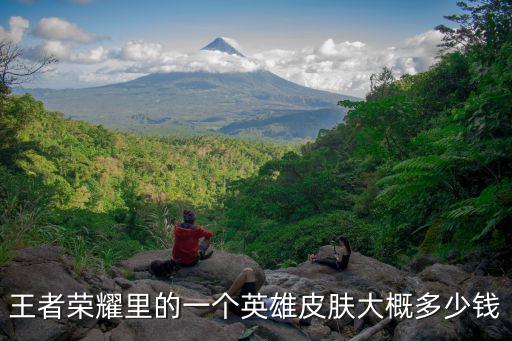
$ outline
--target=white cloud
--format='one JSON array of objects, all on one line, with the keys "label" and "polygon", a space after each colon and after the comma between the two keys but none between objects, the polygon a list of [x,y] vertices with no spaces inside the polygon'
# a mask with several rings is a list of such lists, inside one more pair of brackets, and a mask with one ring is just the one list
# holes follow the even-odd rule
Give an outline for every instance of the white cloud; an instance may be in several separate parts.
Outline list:
[{"label": "white cloud", "polygon": [[315,48],[306,48],[299,50],[276,49],[260,52],[246,58],[215,51],[199,51],[191,53],[183,53],[166,49],[160,42],[130,41],[120,47],[109,49],[100,46],[90,50],[76,50],[72,42],[48,40],[39,45],[36,50],[53,54],[63,62],[79,64],[90,64],[86,73],[79,67],[75,74],[78,81],[94,84],[102,84],[129,80],[149,73],[186,71],[231,72],[249,72],[261,69],[266,69],[294,82],[310,87],[351,95],[362,96],[368,91],[370,75],[381,70],[385,66],[390,67],[397,77],[406,73],[413,74],[427,70],[434,62],[442,35],[435,31],[428,31],[386,48],[379,48],[357,41],[336,42],[332,39],[327,39]]},{"label": "white cloud", "polygon": [[125,71],[140,73],[184,71],[232,72],[246,72],[253,71],[259,68],[258,63],[253,60],[235,55],[231,55],[217,51],[202,50],[191,53],[181,53],[173,51],[165,50],[161,44],[141,41],[130,41],[120,48],[111,52],[111,57],[122,61],[131,62]]},{"label": "white cloud", "polygon": [[163,47],[161,44],[156,43],[152,43],[141,41],[131,41],[126,43],[122,48],[112,54],[112,56],[118,58],[122,60],[133,61],[144,61],[148,62],[157,60],[161,58]]},{"label": "white cloud", "polygon": [[29,27],[29,21],[19,16],[11,16],[9,20],[9,30],[5,30],[1,25],[0,28],[0,40],[9,40],[15,43],[19,43],[22,41],[25,30]]},{"label": "white cloud", "polygon": [[48,18],[43,18],[39,21],[37,26],[33,31],[34,35],[46,40],[63,41],[81,43],[92,43],[106,38],[98,36],[82,31],[76,24],[57,17],[50,17]]},{"label": "white cloud", "polygon": [[234,48],[238,51],[242,53],[243,49],[243,48],[240,43],[236,40],[232,38],[222,36],[224,37],[219,37],[225,41]]},{"label": "white cloud", "polygon": [[71,44],[58,41],[46,41],[41,44],[31,49],[27,50],[27,57],[36,60],[40,59],[43,55],[50,55],[58,59],[59,62],[64,62],[82,64],[90,64],[99,63],[107,60],[108,52],[105,48],[101,46],[85,51],[76,51]]},{"label": "white cloud", "polygon": [[382,49],[370,46],[360,42],[343,42],[337,43],[332,39],[327,39],[316,49],[304,49],[299,51],[281,50],[281,49],[266,51],[257,54],[253,57],[268,69],[285,78],[310,87],[337,92],[362,96],[369,90],[369,76],[386,66],[391,68],[397,77],[406,73],[413,74],[427,70],[434,62],[442,36],[439,32],[431,30],[423,33],[401,42],[397,46]]}]

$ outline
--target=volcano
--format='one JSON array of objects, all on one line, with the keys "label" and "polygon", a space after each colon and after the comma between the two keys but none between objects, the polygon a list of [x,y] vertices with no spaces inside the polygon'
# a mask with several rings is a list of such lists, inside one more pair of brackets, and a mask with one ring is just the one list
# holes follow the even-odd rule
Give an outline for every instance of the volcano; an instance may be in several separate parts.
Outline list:
[{"label": "volcano", "polygon": [[[29,92],[36,98],[42,100],[48,109],[62,112],[65,116],[107,126],[119,130],[163,135],[178,132],[216,132],[231,135],[285,139],[294,139],[315,138],[320,129],[332,127],[343,119],[346,110],[337,106],[339,100],[356,98],[305,87],[284,79],[267,70],[258,70],[250,72],[208,72],[204,71],[186,72],[154,73],[126,82],[79,89],[17,89],[17,92]],[[242,58],[246,58],[224,38],[217,38],[201,50],[219,51]]]},{"label": "volcano", "polygon": [[236,55],[241,57],[245,56],[241,53],[228,42],[229,38],[219,37],[218,37],[208,44],[201,49],[202,50],[218,51],[226,53],[232,55]]}]

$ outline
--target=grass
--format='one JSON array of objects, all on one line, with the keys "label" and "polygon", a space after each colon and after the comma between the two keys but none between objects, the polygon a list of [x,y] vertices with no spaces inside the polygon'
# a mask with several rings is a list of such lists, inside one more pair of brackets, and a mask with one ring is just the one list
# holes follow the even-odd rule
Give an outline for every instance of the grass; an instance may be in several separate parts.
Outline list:
[{"label": "grass", "polygon": [[0,246],[0,266],[4,265],[6,263],[12,259],[12,256],[10,248],[5,243],[1,243]]}]

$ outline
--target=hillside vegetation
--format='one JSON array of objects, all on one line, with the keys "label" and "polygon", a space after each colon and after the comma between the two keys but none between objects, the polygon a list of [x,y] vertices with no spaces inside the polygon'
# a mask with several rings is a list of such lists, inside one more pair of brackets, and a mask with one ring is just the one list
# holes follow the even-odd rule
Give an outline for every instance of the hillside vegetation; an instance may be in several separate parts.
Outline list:
[{"label": "hillside vegetation", "polygon": [[341,101],[341,105],[351,108],[344,123],[331,130],[323,130],[315,142],[305,145],[300,152],[289,152],[280,159],[270,161],[262,167],[257,175],[237,182],[226,201],[228,207],[226,237],[228,245],[248,253],[267,266],[277,266],[304,260],[310,252],[341,234],[347,235],[357,250],[394,264],[404,264],[417,254],[433,254],[456,261],[474,252],[510,251],[512,214],[512,46],[511,21],[512,7],[509,1],[483,1],[470,5],[460,4],[467,15],[447,17],[462,25],[461,29],[453,30],[443,26],[438,29],[445,33],[445,53],[429,71],[395,80],[389,68],[372,77],[372,89],[363,102]]},{"label": "hillside vegetation", "polygon": [[[220,132],[231,135],[236,135],[293,140],[314,139],[320,128],[330,128],[341,121],[346,112],[345,108],[337,107],[336,103],[341,99],[355,99],[351,97],[305,87],[286,80],[268,71],[259,70],[252,72],[232,72],[226,73],[204,72],[175,72],[150,74],[131,81],[98,87],[56,90],[48,89],[15,89],[16,92],[29,93],[44,102],[47,108],[65,113],[66,117],[77,119],[119,130],[149,134],[161,134]],[[308,126],[310,129],[298,129],[297,125]]]},{"label": "hillside vegetation", "polygon": [[228,181],[245,177],[255,172],[261,164],[282,154],[285,148],[270,144],[210,136],[160,139],[113,132],[102,127],[63,118],[61,114],[45,111],[41,102],[35,100],[29,95],[19,96],[2,96],[0,104],[0,262],[8,259],[10,250],[35,243],[56,242],[67,247],[83,265],[102,262],[108,267],[114,260],[126,257],[144,248],[168,247],[171,241],[169,229],[183,207],[194,207],[201,211],[201,223],[208,223],[219,196],[225,195]]},{"label": "hillside vegetation", "polygon": [[210,136],[160,139],[113,132],[102,127],[65,119],[61,115],[45,111],[41,103],[29,96],[3,95],[0,100],[0,263],[8,259],[12,249],[35,243],[55,242],[65,246],[75,256],[78,269],[88,264],[100,264],[107,268],[117,259],[125,258],[141,249],[170,247],[172,240],[170,227],[183,207],[192,207],[199,211],[200,222],[216,232],[216,246],[249,254],[267,268],[303,262],[307,255],[341,234],[347,235],[356,250],[393,264],[406,264],[416,255],[431,254],[453,261],[461,261],[466,257],[502,254],[510,261],[512,212],[512,8],[510,1],[490,0],[459,4],[468,15],[450,16],[461,28],[437,27],[445,34],[444,51],[437,63],[426,72],[395,79],[389,68],[371,77],[371,90],[364,101],[341,100],[340,105],[350,109],[343,123],[330,130],[321,130],[316,141],[303,145],[300,151],[259,142]]}]

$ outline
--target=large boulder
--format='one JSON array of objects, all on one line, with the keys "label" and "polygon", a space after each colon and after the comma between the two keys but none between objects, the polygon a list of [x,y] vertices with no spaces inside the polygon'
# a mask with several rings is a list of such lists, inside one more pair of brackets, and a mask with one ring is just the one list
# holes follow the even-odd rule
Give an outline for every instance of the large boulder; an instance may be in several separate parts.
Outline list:
[{"label": "large boulder", "polygon": [[0,271],[0,285],[4,290],[4,294],[32,294],[36,297],[49,292],[66,295],[86,291],[87,284],[83,281],[75,274],[71,271],[71,259],[67,256],[62,248],[53,246],[44,246],[42,247],[19,250],[14,255],[13,261],[6,264]]},{"label": "large boulder", "polygon": [[485,296],[488,293],[494,293],[499,300],[499,317],[495,319],[490,316],[477,318],[477,314],[474,310],[467,314],[465,314],[461,320],[461,331],[468,340],[470,338],[484,340],[512,340],[512,280],[507,277],[476,276],[464,282],[463,289],[463,295],[468,301],[472,301],[478,293]]},{"label": "large boulder", "polygon": [[[355,307],[353,313],[360,314],[365,310],[363,303],[358,303],[358,299],[367,298],[370,291],[382,299],[389,292],[401,292],[409,287],[417,287],[421,281],[419,279],[410,277],[408,273],[373,259],[354,252],[351,256],[348,268],[343,271],[338,271],[327,266],[313,263],[307,261],[295,267],[276,270],[266,270],[267,285],[262,288],[261,293],[268,295],[272,295],[276,292],[280,293],[289,292],[298,298],[313,293],[324,297],[324,303],[320,313],[325,316],[329,315],[330,306],[329,301],[329,295],[334,294],[342,295],[346,293],[354,299]],[[340,319],[323,319],[315,321],[314,325],[305,329],[316,339],[328,329],[336,335],[351,330],[359,331],[365,325],[370,326],[380,321],[370,313],[364,320],[354,319],[347,315]],[[318,258],[333,256],[333,247],[329,245],[321,248],[317,254]],[[382,313],[383,307],[375,307]]]},{"label": "large boulder", "polygon": [[[41,246],[16,251],[12,260],[0,269],[0,285],[3,297],[0,302],[14,302],[11,294],[30,294],[34,295],[32,302],[26,301],[35,305],[31,308],[25,310],[27,314],[35,314],[35,318],[25,319],[21,318],[7,319],[3,317],[4,313],[0,314],[0,328],[4,334],[18,340],[49,340],[69,338],[77,329],[91,328],[97,321],[86,317],[80,320],[75,317],[68,319],[66,307],[62,307],[62,319],[58,320],[52,319],[43,319],[42,312],[37,310],[37,300],[50,292],[54,294],[62,294],[65,301],[67,295],[78,293],[92,293],[87,283],[81,279],[72,269],[72,261],[62,248],[54,246]],[[0,311],[5,312],[7,308],[4,304]],[[15,333],[15,338],[10,335],[13,329]]]},{"label": "large boulder", "polygon": [[[370,290],[381,293],[390,292],[399,292],[407,289],[407,283],[404,279],[409,275],[407,273],[370,257],[365,256],[357,252],[353,252],[350,257],[349,266],[343,271],[338,271],[327,266],[309,262],[309,261],[302,263],[295,267],[284,269],[287,272],[302,277],[312,279],[320,279],[331,282],[336,282],[338,287],[349,288],[353,288],[366,292]],[[332,245],[322,246],[317,254],[318,259],[328,256],[333,256]]]},{"label": "large boulder", "polygon": [[225,324],[242,323],[247,328],[252,328],[256,327],[254,334],[264,340],[274,340],[272,341],[289,340],[306,341],[311,339],[307,330],[299,330],[291,325],[286,323],[281,323],[268,319],[263,319],[256,317],[251,317],[243,320],[233,315],[229,315],[226,320],[217,317],[217,322]]},{"label": "large boulder", "polygon": [[422,280],[427,281],[437,281],[445,284],[452,287],[457,287],[470,277],[470,274],[469,274],[457,266],[453,265],[437,263],[424,269],[419,275]]},{"label": "large boulder", "polygon": [[[227,290],[231,284],[244,268],[251,268],[255,271],[258,289],[262,286],[265,281],[265,275],[262,268],[252,259],[245,255],[233,254],[215,249],[213,255],[208,259],[199,262],[197,265],[189,267],[182,267],[173,278],[174,282],[184,286],[191,286],[196,290],[202,291],[205,294],[211,294],[221,292]],[[152,261],[157,260],[164,260],[170,257],[171,250],[159,250],[155,251],[148,251],[139,253],[129,259],[119,263],[126,270],[147,274],[148,268]],[[142,278],[145,276],[135,274],[135,278]]]},{"label": "large boulder", "polygon": [[442,316],[435,315],[430,317],[418,320],[416,319],[407,319],[400,322],[394,330],[394,334],[393,341],[445,341],[458,340],[456,328],[451,322],[445,321]]},{"label": "large boulder", "polygon": [[433,255],[425,254],[420,254],[413,258],[404,268],[404,270],[415,273],[418,273],[425,269],[425,268],[441,261],[440,258]]},{"label": "large boulder", "polygon": [[134,319],[127,319],[110,332],[110,341],[162,340],[193,340],[202,341],[206,339],[210,341],[238,340],[245,328],[242,323],[225,324],[219,323],[209,319],[201,318],[185,310],[184,310],[178,319],[150,319],[146,320]]}]

